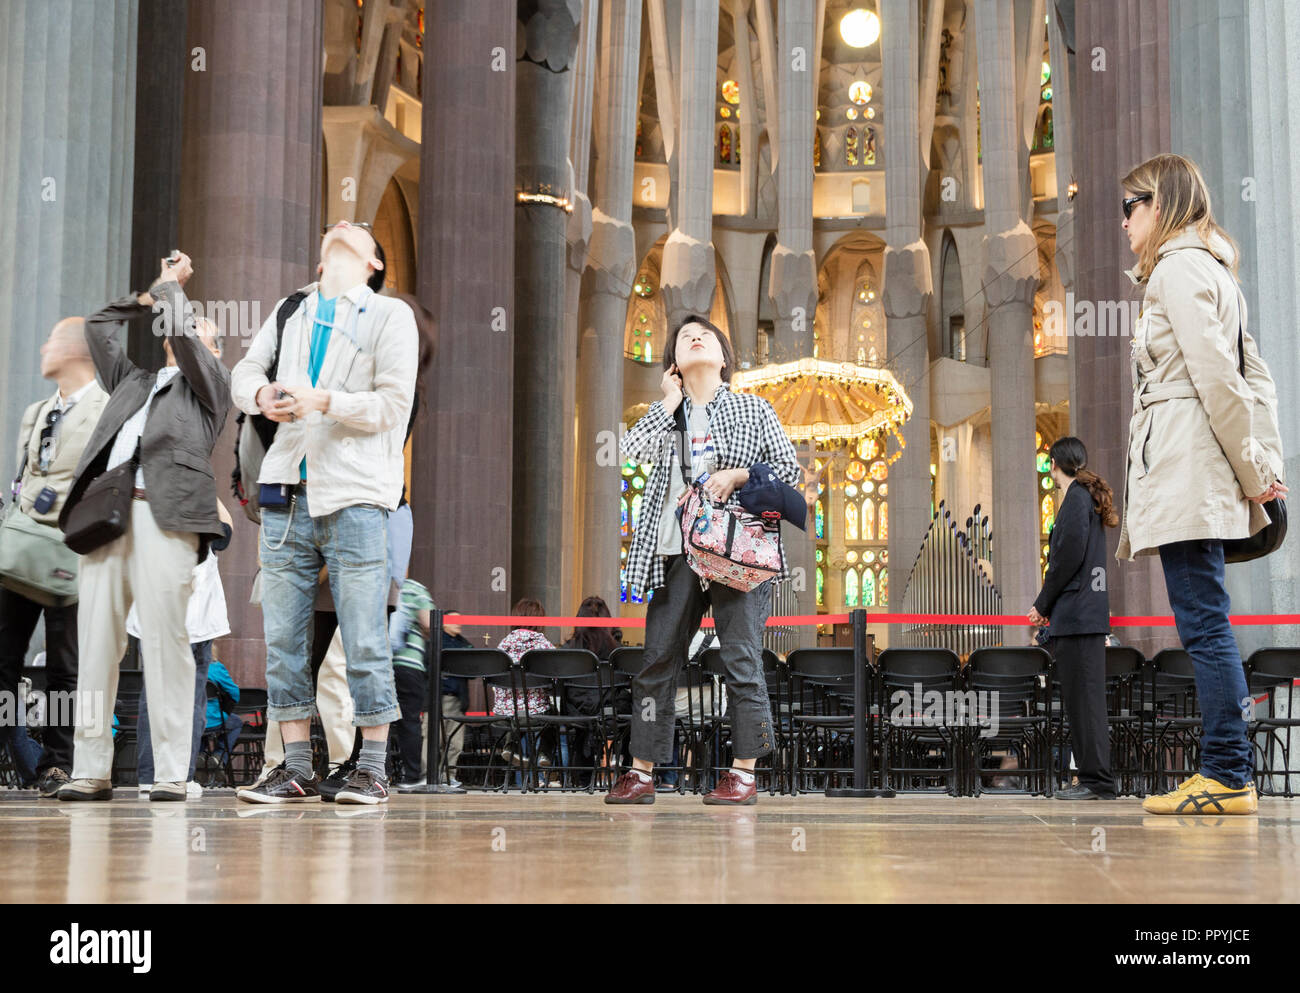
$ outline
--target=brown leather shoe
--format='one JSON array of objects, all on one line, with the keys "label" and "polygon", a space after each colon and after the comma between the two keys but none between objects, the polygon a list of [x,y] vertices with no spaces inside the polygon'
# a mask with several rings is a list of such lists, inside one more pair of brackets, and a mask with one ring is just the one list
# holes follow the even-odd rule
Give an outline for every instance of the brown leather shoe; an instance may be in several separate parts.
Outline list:
[{"label": "brown leather shoe", "polygon": [[716,788],[702,799],[706,805],[752,805],[756,803],[757,786],[755,777],[754,781],[747,785],[729,769],[721,775]]},{"label": "brown leather shoe", "polygon": [[641,778],[637,773],[627,772],[620,777],[604,798],[606,804],[653,804],[655,799],[655,789],[652,778],[648,781]]}]

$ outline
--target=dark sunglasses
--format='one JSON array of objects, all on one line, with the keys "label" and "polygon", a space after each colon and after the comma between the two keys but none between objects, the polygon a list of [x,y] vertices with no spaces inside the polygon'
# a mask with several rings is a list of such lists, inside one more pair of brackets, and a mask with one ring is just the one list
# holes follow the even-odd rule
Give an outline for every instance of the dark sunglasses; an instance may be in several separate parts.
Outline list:
[{"label": "dark sunglasses", "polygon": [[345,223],[352,227],[359,228],[373,235],[372,225],[364,222],[339,221],[322,227],[322,235],[326,234],[341,224]]},{"label": "dark sunglasses", "polygon": [[1152,193],[1145,193],[1122,199],[1122,208],[1125,219],[1130,219],[1133,208],[1139,203],[1152,200]]}]

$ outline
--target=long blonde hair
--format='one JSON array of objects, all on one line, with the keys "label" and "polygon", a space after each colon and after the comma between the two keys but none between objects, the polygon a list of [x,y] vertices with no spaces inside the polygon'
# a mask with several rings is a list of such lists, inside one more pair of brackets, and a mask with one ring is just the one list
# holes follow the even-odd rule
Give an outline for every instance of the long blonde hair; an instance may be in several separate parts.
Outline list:
[{"label": "long blonde hair", "polygon": [[1208,246],[1212,235],[1222,238],[1232,249],[1232,258],[1224,260],[1235,277],[1237,272],[1239,255],[1236,243],[1214,219],[1207,185],[1197,165],[1191,160],[1177,154],[1165,153],[1146,160],[1128,173],[1122,180],[1122,187],[1131,194],[1152,194],[1154,206],[1160,206],[1152,231],[1139,255],[1136,273],[1143,280],[1148,279],[1158,259],[1158,252],[1165,242],[1179,233],[1188,225],[1194,225],[1198,235]]}]

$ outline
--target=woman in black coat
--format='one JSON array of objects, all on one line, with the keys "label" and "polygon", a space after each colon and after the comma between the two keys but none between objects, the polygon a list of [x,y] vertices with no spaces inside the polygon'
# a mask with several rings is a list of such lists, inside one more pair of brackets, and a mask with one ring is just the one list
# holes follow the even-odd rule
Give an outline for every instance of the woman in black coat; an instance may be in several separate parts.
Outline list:
[{"label": "woman in black coat", "polygon": [[1042,589],[1028,615],[1031,624],[1050,627],[1050,644],[1070,728],[1070,735],[1079,784],[1054,795],[1059,799],[1077,800],[1114,799],[1115,785],[1111,770],[1105,687],[1105,640],[1110,628],[1105,562],[1106,546],[1103,526],[1114,527],[1119,523],[1110,486],[1086,468],[1087,452],[1079,438],[1064,437],[1050,446],[1051,475],[1063,494],[1049,539],[1048,568]]}]

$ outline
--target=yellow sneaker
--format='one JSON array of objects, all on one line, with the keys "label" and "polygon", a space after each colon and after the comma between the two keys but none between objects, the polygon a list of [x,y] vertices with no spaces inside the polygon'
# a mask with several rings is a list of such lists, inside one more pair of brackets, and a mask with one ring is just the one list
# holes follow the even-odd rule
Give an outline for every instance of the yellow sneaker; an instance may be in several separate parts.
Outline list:
[{"label": "yellow sneaker", "polygon": [[1143,802],[1143,809],[1152,814],[1207,815],[1239,814],[1245,815],[1258,813],[1258,801],[1255,786],[1253,782],[1240,789],[1232,789],[1215,780],[1196,774],[1184,782],[1172,792],[1148,797]]}]

